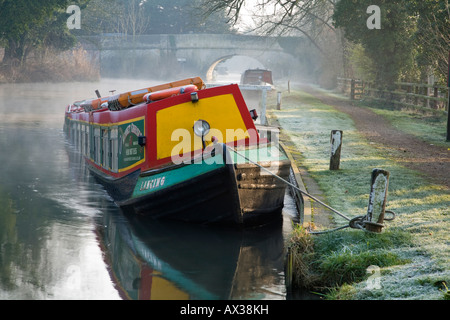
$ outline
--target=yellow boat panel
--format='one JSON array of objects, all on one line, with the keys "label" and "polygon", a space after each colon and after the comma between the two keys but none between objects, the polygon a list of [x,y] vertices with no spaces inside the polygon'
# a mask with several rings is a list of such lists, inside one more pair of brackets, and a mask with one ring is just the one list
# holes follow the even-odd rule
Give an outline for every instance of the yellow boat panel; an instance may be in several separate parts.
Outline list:
[{"label": "yellow boat panel", "polygon": [[182,154],[189,154],[193,151],[202,150],[202,143],[201,138],[195,135],[193,131],[194,123],[199,120],[205,120],[210,124],[211,130],[205,137],[207,144],[211,143],[211,139],[214,135],[220,143],[226,143],[245,139],[250,137],[235,100],[233,94],[226,94],[222,95],[200,99],[197,103],[187,102],[157,111],[157,158],[158,160]]}]

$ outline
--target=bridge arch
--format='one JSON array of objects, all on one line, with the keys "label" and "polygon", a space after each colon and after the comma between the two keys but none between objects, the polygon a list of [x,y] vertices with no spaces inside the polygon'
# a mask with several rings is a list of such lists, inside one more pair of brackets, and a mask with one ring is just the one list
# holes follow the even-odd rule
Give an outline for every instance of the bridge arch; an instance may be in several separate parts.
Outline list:
[{"label": "bridge arch", "polygon": [[[211,65],[210,65],[205,74],[206,76],[205,78],[207,82],[211,82],[214,81],[214,72],[219,64],[228,60],[231,60],[235,58],[239,61],[239,58],[244,59],[246,59],[250,61],[252,60],[257,63],[259,68],[260,67],[265,68],[265,64],[261,60],[256,58],[253,56],[236,53],[217,58]],[[251,66],[247,67],[243,67],[246,68],[238,71],[241,73],[245,71],[245,70],[249,68],[254,68]],[[254,62],[253,65],[255,64]]]},{"label": "bridge arch", "polygon": [[212,81],[214,77],[213,74],[214,71],[218,64],[231,58],[237,55],[235,54],[231,54],[233,55],[229,55],[219,58],[212,63],[209,67],[206,72],[206,81],[208,82]]}]

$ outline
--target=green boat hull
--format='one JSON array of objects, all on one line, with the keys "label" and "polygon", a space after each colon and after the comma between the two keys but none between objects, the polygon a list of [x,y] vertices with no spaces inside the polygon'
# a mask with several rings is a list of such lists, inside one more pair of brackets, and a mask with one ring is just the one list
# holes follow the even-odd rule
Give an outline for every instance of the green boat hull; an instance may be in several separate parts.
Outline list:
[{"label": "green boat hull", "polygon": [[[276,147],[271,146],[260,149],[256,148],[235,152],[222,145],[219,152],[204,159],[198,159],[191,162],[166,167],[145,172],[136,172],[119,181],[114,181],[101,175],[97,175],[121,208],[126,212],[158,219],[169,219],[204,224],[256,225],[267,223],[280,218],[284,200],[286,185],[277,178],[261,169],[260,165],[271,170],[275,174],[283,178],[288,179],[290,167],[290,162],[282,151],[274,152]],[[125,185],[127,192],[123,192]],[[123,191],[118,195],[118,190]]]}]

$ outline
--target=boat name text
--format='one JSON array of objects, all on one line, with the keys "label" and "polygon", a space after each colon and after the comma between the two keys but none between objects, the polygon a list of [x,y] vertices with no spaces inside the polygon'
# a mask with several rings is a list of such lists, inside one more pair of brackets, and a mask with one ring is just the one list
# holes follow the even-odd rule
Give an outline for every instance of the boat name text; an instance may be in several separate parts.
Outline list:
[{"label": "boat name text", "polygon": [[140,187],[140,191],[148,190],[152,189],[157,188],[164,185],[166,177],[164,176],[165,177],[161,177],[145,181],[142,182]]}]

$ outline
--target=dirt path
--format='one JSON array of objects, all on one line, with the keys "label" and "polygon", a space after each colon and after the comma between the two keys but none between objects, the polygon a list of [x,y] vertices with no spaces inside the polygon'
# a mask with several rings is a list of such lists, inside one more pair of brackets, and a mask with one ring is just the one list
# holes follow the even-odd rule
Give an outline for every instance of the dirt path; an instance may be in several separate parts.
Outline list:
[{"label": "dirt path", "polygon": [[333,106],[339,111],[348,114],[353,120],[358,131],[362,133],[371,143],[375,143],[376,147],[384,151],[405,167],[415,170],[424,174],[426,178],[435,183],[441,184],[450,188],[450,151],[448,148],[432,145],[417,138],[407,134],[395,128],[383,117],[378,115],[366,108],[362,108],[354,106],[349,102],[329,95],[311,87],[302,87],[303,90],[313,95],[324,103]]}]

